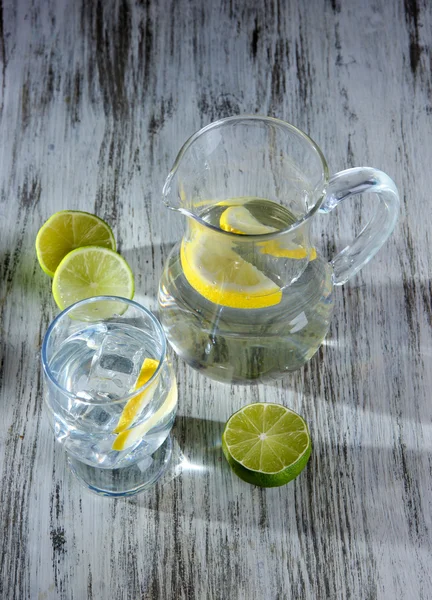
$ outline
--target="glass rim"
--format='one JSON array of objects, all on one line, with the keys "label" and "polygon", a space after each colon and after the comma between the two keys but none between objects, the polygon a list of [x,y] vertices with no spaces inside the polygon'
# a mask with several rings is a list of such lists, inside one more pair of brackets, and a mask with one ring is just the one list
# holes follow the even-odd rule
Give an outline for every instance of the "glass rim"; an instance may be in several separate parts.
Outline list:
[{"label": "glass rim", "polygon": [[[329,182],[330,174],[327,162],[321,149],[311,137],[297,127],[286,121],[273,117],[256,114],[244,114],[223,118],[210,123],[194,133],[188,138],[180,149],[176,157],[173,165],[165,181],[162,192],[164,200],[164,204],[171,210],[177,211],[193,219],[202,225],[218,233],[237,239],[240,237],[246,238],[252,241],[258,240],[263,241],[282,236],[296,229],[305,224],[319,209],[324,199],[325,195],[324,191]],[[317,154],[321,162],[323,173],[323,188],[322,193],[310,210],[288,227],[271,233],[248,235],[241,235],[231,232],[223,230],[207,222],[194,212],[182,207],[178,208],[174,206],[170,206],[165,200],[170,190],[171,183],[187,150],[191,147],[193,143],[205,133],[214,129],[236,122],[237,121],[255,121],[268,122],[288,130],[300,136],[303,140],[307,142]]]},{"label": "glass rim", "polygon": [[[64,395],[72,399],[77,400],[86,405],[97,406],[110,405],[123,403],[138,395],[150,386],[157,378],[166,359],[167,343],[166,336],[160,323],[153,313],[148,309],[133,300],[118,296],[94,296],[76,302],[63,310],[52,320],[44,336],[41,351],[41,360],[44,373],[51,383]],[[56,325],[73,310],[78,306],[104,300],[109,301],[122,302],[135,308],[144,313],[152,322],[160,336],[162,343],[162,347],[158,367],[149,380],[142,386],[116,400],[108,402],[95,402],[82,399],[77,397],[75,393],[68,390],[59,383],[50,369],[47,356],[47,347],[48,341]],[[103,319],[87,322],[103,322]],[[86,321],[80,321],[84,324]]]}]

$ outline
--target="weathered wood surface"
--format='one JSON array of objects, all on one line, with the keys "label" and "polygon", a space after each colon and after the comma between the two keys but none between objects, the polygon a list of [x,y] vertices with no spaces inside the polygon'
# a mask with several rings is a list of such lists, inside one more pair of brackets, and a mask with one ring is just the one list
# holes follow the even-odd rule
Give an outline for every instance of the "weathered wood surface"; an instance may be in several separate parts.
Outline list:
[{"label": "weathered wood surface", "polygon": [[[295,2],[178,1],[0,0],[0,459],[1,493],[0,598],[5,599],[307,599],[426,599],[432,597],[431,553],[432,353],[431,269],[432,111],[431,53],[432,9],[427,0]],[[56,446],[42,411],[42,386],[38,353],[43,335],[56,310],[50,294],[50,282],[37,265],[34,250],[36,231],[50,214],[65,207],[95,212],[112,223],[121,251],[137,274],[137,299],[153,309],[160,272],[172,244],[182,232],[181,218],[161,207],[161,186],[179,147],[192,132],[220,116],[256,112],[278,116],[306,130],[322,147],[333,170],[366,163],[390,173],[401,190],[402,214],[393,236],[376,258],[346,286],[337,289],[335,317],[325,346],[306,368],[272,387],[232,388],[213,383],[177,362],[181,412],[174,431],[182,462],[164,483],[130,501],[101,499],[81,489],[68,470],[62,450]],[[309,421],[315,448],[308,469],[293,483],[280,489],[257,490],[232,476],[219,450],[222,424],[242,404],[258,400],[280,401],[300,411]],[[370,209],[353,200],[317,223],[317,241],[328,256],[353,236]]]}]

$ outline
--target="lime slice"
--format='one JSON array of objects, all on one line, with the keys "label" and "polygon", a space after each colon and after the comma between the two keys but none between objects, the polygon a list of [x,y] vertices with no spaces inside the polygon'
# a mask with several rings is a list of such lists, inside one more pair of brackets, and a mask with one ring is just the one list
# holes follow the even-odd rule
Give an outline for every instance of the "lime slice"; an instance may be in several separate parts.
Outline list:
[{"label": "lime slice", "polygon": [[[264,225],[252,215],[250,211],[244,206],[239,205],[228,207],[223,213],[220,218],[220,229],[238,234],[249,235],[258,235],[272,233],[278,231],[276,228]],[[302,246],[294,243],[290,243],[282,237],[281,239],[271,240],[258,243],[261,253],[273,256],[278,258],[282,257],[296,259],[303,259],[308,257],[308,250]],[[309,260],[314,260],[316,257],[316,252],[313,247],[309,253]]]},{"label": "lime slice", "polygon": [[77,248],[85,246],[100,246],[116,251],[116,243],[111,229],[107,223],[93,214],[77,211],[66,210],[58,212],[51,216],[39,230],[36,240],[36,252],[39,263],[44,272],[52,277],[61,260],[71,251]]},{"label": "lime slice", "polygon": [[[138,394],[128,401],[120,417],[118,424],[114,430],[114,433],[118,433],[130,427],[143,410],[149,403],[152,399],[157,385],[157,380],[155,380],[141,393]],[[138,389],[145,385],[151,378],[157,370],[159,363],[157,360],[146,358],[143,364],[134,389]]]},{"label": "lime slice", "polygon": [[[63,309],[80,300],[100,295],[115,296],[120,296],[131,300],[134,293],[134,280],[132,272],[126,261],[116,252],[100,247],[84,247],[74,250],[65,256],[57,268],[54,276],[52,288],[54,299],[59,308]],[[93,312],[100,310],[99,303],[94,303]],[[107,315],[98,314],[99,318]]]},{"label": "lime slice", "polygon": [[226,458],[232,469],[240,478],[249,483],[262,487],[272,487],[284,485],[298,476],[306,465],[311,453],[311,441],[307,425],[303,418],[293,411],[279,404],[267,403],[254,403],[243,408],[231,416],[226,425],[222,438],[222,447]]},{"label": "lime slice", "polygon": [[121,451],[131,447],[138,441],[142,439],[146,433],[161,422],[165,418],[170,415],[175,408],[178,394],[176,381],[174,379],[172,385],[162,406],[148,419],[139,425],[130,429],[120,432],[117,436],[112,446],[113,450]]},{"label": "lime slice", "polygon": [[282,297],[282,293],[279,287],[254,266],[246,261],[232,250],[229,239],[224,245],[213,233],[206,234],[197,229],[192,241],[183,242],[181,248],[181,261],[184,274],[190,285],[204,297],[211,302],[224,306],[246,309],[268,307],[279,303]]}]

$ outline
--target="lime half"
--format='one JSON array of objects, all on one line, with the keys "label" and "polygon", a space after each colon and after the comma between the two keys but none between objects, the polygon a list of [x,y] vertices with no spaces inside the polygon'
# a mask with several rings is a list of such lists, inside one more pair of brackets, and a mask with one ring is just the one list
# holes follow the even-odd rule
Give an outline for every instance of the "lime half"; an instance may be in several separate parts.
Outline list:
[{"label": "lime half", "polygon": [[49,218],[39,230],[36,240],[36,252],[39,263],[44,272],[52,277],[61,261],[68,253],[77,248],[88,246],[101,246],[116,251],[116,243],[111,229],[107,223],[95,215],[86,212],[66,210],[55,213]]},{"label": "lime half", "polygon": [[274,487],[283,485],[297,477],[307,464],[311,453],[311,440],[306,422],[300,415],[282,405],[270,403],[257,403],[246,406],[232,415],[226,425],[222,437],[222,446],[225,456],[233,471],[242,479],[248,483],[262,487]]},{"label": "lime half", "polygon": [[55,271],[52,288],[54,299],[59,308],[63,309],[80,300],[96,296],[119,296],[132,300],[134,293],[134,279],[132,271],[126,261],[116,252],[100,247],[83,247],[74,250],[65,256]]}]

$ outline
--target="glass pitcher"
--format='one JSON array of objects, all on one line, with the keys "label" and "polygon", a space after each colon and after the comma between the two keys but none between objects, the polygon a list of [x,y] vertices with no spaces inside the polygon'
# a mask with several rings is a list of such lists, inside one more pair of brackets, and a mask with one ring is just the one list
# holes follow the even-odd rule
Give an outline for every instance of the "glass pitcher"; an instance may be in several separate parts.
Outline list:
[{"label": "glass pitcher", "polygon": [[[164,204],[187,217],[185,234],[169,255],[161,278],[159,292],[160,317],[167,337],[175,352],[190,365],[216,380],[232,383],[245,383],[276,379],[303,366],[318,350],[328,330],[333,308],[332,286],[343,284],[372,258],[393,230],[399,210],[399,198],[395,184],[384,172],[368,167],[348,169],[330,177],[325,159],[320,149],[307,135],[288,123],[273,118],[257,116],[238,116],[217,121],[195,133],[180,150],[163,190]],[[374,216],[353,242],[328,262],[316,249],[310,237],[311,224],[316,214],[329,212],[347,197],[360,193],[374,193],[377,201]]]}]

